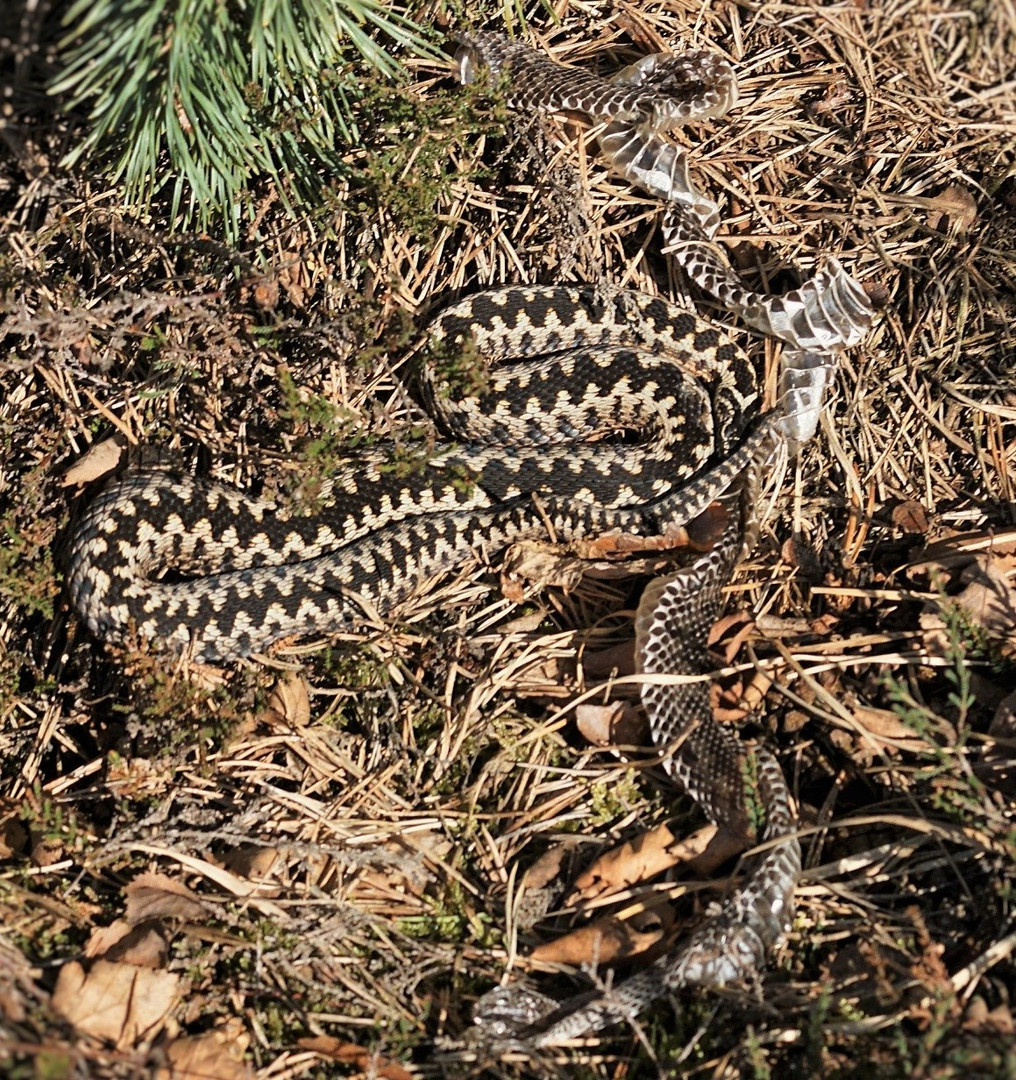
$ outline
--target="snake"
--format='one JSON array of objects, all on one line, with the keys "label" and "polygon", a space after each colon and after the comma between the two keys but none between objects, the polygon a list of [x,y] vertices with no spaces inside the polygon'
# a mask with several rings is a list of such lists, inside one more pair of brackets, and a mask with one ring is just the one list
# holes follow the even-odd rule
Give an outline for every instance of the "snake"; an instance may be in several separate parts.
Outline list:
[{"label": "snake", "polygon": [[[471,82],[483,68],[510,81],[509,105],[580,113],[601,126],[600,147],[617,172],[665,202],[665,244],[693,280],[751,326],[786,341],[791,359],[779,407],[762,412],[757,372],[742,349],[717,324],[674,303],[636,291],[579,285],[509,285],[476,293],[449,304],[424,330],[420,390],[445,438],[427,447],[408,468],[393,469],[391,446],[359,450],[327,477],[313,512],[249,495],[229,485],[164,468],[128,470],[89,502],[70,535],[65,571],[69,599],[89,632],[109,644],[133,649],[143,642],[198,662],[231,663],[262,655],[284,639],[336,632],[391,617],[436,578],[468,562],[534,536],[566,546],[590,538],[623,537],[638,544],[673,539],[715,503],[721,508],[722,533],[710,549],[646,586],[634,622],[642,701],[666,770],[713,821],[747,834],[753,806],[763,808],[765,824],[743,882],[683,945],[605,991],[559,1003],[523,983],[498,986],[481,997],[474,1008],[476,1041],[533,1052],[635,1017],[661,996],[687,986],[716,987],[757,976],[789,931],[801,858],[791,797],[777,760],[763,747],[750,748],[713,719],[709,703],[707,634],[723,607],[723,590],[754,536],[760,466],[776,442],[807,438],[838,351],[859,341],[872,316],[862,289],[834,260],[798,290],[777,298],[748,291],[712,241],[720,212],[691,182],[686,157],[663,136],[677,122],[725,113],[737,95],[733,71],[710,53],[648,58],[612,80],[552,62],[528,47],[491,33],[460,34],[459,77]],[[485,385],[462,393],[437,360],[450,356],[484,363]]]}]

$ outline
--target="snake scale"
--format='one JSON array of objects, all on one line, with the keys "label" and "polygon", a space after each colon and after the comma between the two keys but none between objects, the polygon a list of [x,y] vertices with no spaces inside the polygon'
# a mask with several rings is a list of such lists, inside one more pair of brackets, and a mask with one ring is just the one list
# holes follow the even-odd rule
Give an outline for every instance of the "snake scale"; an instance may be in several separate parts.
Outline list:
[{"label": "snake scale", "polygon": [[358,453],[329,480],[318,512],[305,517],[218,484],[155,469],[128,473],[91,501],[70,539],[67,579],[71,599],[91,633],[114,644],[147,639],[199,661],[230,661],[260,653],[283,638],[338,630],[393,611],[439,573],[523,538],[670,537],[718,500],[724,508],[722,534],[711,550],[673,575],[647,585],[636,618],[636,653],[645,681],[641,694],[656,746],[670,749],[664,767],[714,821],[745,831],[752,799],[765,810],[764,843],[739,889],[679,949],[602,993],[559,1004],[521,984],[495,988],[478,1001],[475,1012],[479,1041],[529,1050],[562,1042],[636,1015],[657,997],[686,985],[716,986],[756,975],[789,928],[800,856],[790,798],[779,764],[764,748],[750,751],[712,718],[707,680],[655,681],[653,675],[700,675],[710,671],[706,635],[722,608],[722,592],[752,536],[758,467],[775,438],[799,441],[811,436],[837,350],[856,344],[870,323],[870,307],[860,286],[833,260],[803,287],[780,298],[747,291],[711,238],[720,220],[718,207],[692,185],[685,155],[663,137],[668,128],[691,118],[722,115],[737,97],[735,73],[711,52],[644,59],[610,80],[556,63],[498,34],[462,34],[458,76],[469,82],[484,68],[505,79],[510,106],[576,112],[598,125],[601,150],[618,173],[665,201],[663,240],[690,278],[748,324],[785,341],[782,408],[760,416],[757,376],[744,353],[710,322],[660,299],[633,292],[566,285],[504,287],[470,296],[446,308],[426,329],[430,349],[484,356],[492,374],[484,391],[455,400],[433,371],[425,377],[424,394],[449,437],[407,474],[393,475],[385,447]]}]

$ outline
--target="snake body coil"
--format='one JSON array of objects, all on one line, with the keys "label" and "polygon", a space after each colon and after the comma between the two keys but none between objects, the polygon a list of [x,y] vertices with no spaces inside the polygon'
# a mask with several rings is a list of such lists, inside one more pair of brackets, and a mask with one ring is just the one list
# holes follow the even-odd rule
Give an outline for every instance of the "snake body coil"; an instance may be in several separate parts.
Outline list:
[{"label": "snake body coil", "polygon": [[[428,393],[451,435],[476,441],[438,446],[407,475],[396,477],[387,467],[392,451],[382,448],[354,457],[331,479],[322,498],[331,504],[312,516],[295,516],[228,487],[155,470],[129,474],[93,501],[75,530],[70,547],[68,581],[71,599],[94,635],[123,643],[134,635],[170,645],[200,661],[230,660],[262,651],[285,636],[345,629],[368,613],[387,613],[427,581],[482,550],[496,550],[522,537],[554,535],[565,541],[617,531],[655,537],[693,518],[743,470],[765,437],[765,424],[738,446],[757,408],[756,378],[744,354],[713,326],[663,301],[627,291],[604,297],[576,287],[511,287],[480,294],[447,308],[429,328],[435,347],[477,350],[494,366],[489,388],[483,396],[450,402],[440,384]],[[645,437],[641,445],[628,441],[633,431]]]}]

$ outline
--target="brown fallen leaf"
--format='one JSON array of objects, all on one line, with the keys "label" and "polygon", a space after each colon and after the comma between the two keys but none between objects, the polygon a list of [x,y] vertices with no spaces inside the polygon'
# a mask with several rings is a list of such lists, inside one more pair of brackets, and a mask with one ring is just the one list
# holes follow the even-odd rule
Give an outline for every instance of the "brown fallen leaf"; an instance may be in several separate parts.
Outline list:
[{"label": "brown fallen leaf", "polygon": [[295,307],[302,310],[306,305],[307,293],[311,286],[309,273],[305,259],[296,251],[283,251],[274,262],[279,266],[278,275],[279,283],[285,291],[290,302]]},{"label": "brown fallen leaf", "polygon": [[558,878],[565,860],[574,848],[575,844],[565,841],[553,845],[536,860],[525,873],[523,883],[526,889],[544,889]]},{"label": "brown fallen leaf", "polygon": [[575,712],[577,729],[591,745],[602,747],[629,747],[646,745],[649,740],[649,727],[644,711],[627,701],[616,701],[607,705],[583,704],[576,707]]},{"label": "brown fallen leaf", "polygon": [[600,855],[573,883],[573,895],[576,899],[588,900],[627,888],[636,883],[654,876],[673,865],[671,847],[679,842],[667,825],[661,825]]},{"label": "brown fallen leaf", "polygon": [[31,843],[30,859],[35,866],[40,867],[51,866],[65,858],[66,851],[60,839],[48,836],[36,829],[32,829],[29,834]]},{"label": "brown fallen leaf", "polygon": [[905,533],[917,535],[925,535],[930,529],[927,513],[923,505],[918,500],[908,500],[898,504],[893,508],[891,516],[893,524]]},{"label": "brown fallen leaf", "polygon": [[863,733],[862,737],[874,752],[890,752],[897,750],[916,752],[928,751],[930,747],[929,742],[915,733],[914,729],[906,724],[893,711],[857,705],[851,709],[852,716]]},{"label": "brown fallen leaf", "polygon": [[851,98],[851,91],[848,84],[843,81],[833,81],[826,88],[821,100],[812,107],[811,111],[817,116],[833,115],[837,113],[841,106],[849,102]]},{"label": "brown fallen leaf", "polygon": [[619,532],[609,532],[588,540],[578,540],[571,546],[582,559],[608,559],[627,556],[640,552],[663,552],[687,549],[694,552],[703,552],[711,550],[721,537],[726,524],[727,512],[721,503],[715,502],[685,526],[674,524],[668,525],[660,535],[648,536]]},{"label": "brown fallen leaf", "polygon": [[135,927],[122,939],[106,951],[105,958],[109,960],[132,964],[136,966],[157,969],[165,967],[168,955],[169,937],[160,920],[143,922]]},{"label": "brown fallen leaf", "polygon": [[311,716],[311,709],[309,697],[309,684],[303,676],[293,673],[289,673],[277,681],[268,699],[265,718],[270,722],[282,722],[294,727],[304,727],[309,723]]},{"label": "brown fallen leaf", "polygon": [[571,838],[552,844],[524,874],[514,913],[516,922],[521,929],[527,930],[539,923],[557,904],[564,892],[566,886],[565,875],[570,873],[571,861],[576,849],[576,839]]},{"label": "brown fallen leaf", "polygon": [[274,311],[278,304],[279,298],[279,283],[277,278],[265,275],[249,282],[247,292],[254,305],[263,311]]},{"label": "brown fallen leaf", "polygon": [[536,947],[530,952],[529,959],[534,964],[566,964],[572,966],[611,964],[646,952],[661,942],[674,920],[673,912],[669,905],[661,904],[653,910],[639,913],[646,916],[647,929],[640,929],[635,920],[621,920],[615,916],[607,915],[556,940]]},{"label": "brown fallen leaf", "polygon": [[691,872],[701,876],[709,876],[726,859],[745,849],[747,839],[712,825],[705,826],[684,839],[676,838],[667,825],[661,825],[601,855],[575,880],[568,904],[591,900],[632,886],[676,865],[686,865]]},{"label": "brown fallen leaf", "polygon": [[982,760],[973,763],[973,772],[984,784],[1011,799],[1016,797],[1016,692],[1012,692],[999,703],[988,731],[989,737],[995,741],[986,745]]},{"label": "brown fallen leaf", "polygon": [[733,663],[743,644],[748,640],[755,628],[755,621],[746,611],[735,611],[720,618],[710,629],[707,640],[711,649],[721,655],[725,664],[729,665]]},{"label": "brown fallen leaf", "polygon": [[709,551],[722,534],[726,520],[726,512],[721,503],[714,503],[687,526],[670,526],[660,535],[644,536],[617,531],[575,541],[566,545],[542,541],[522,541],[510,547],[502,565],[501,590],[505,598],[521,603],[528,591],[554,586],[567,592],[575,588],[584,576],[616,578],[651,572],[660,567],[661,559],[631,558],[638,553],[663,553],[686,549],[697,552]]},{"label": "brown fallen leaf", "polygon": [[109,1041],[119,1049],[133,1048],[152,1039],[162,1027],[179,996],[179,975],[164,971],[154,971],[128,964],[116,963],[99,959],[87,973],[78,961],[71,961],[61,968],[51,1000],[52,1008],[82,1034]]},{"label": "brown fallen leaf", "polygon": [[568,592],[574,589],[581,581],[585,568],[581,560],[570,554],[563,553],[564,549],[544,542],[524,541],[510,547],[503,563],[500,578],[501,591],[506,598],[516,603],[522,602],[530,591],[539,591],[549,587],[556,587]]},{"label": "brown fallen leaf", "polygon": [[605,533],[592,539],[576,541],[573,546],[580,558],[593,560],[624,556],[642,552],[681,550],[692,546],[688,531],[682,526],[675,525],[662,535],[650,537],[620,532]]},{"label": "brown fallen leaf", "polygon": [[122,440],[118,437],[110,437],[90,447],[64,474],[60,482],[62,486],[66,487],[88,483],[110,472],[118,465],[123,453]]},{"label": "brown fallen leaf", "polygon": [[1016,528],[1002,531],[955,533],[946,536],[912,553],[912,561],[903,568],[908,578],[927,575],[937,570],[953,571],[971,565],[978,557],[986,554],[1009,559],[1016,557]]},{"label": "brown fallen leaf", "polygon": [[175,1039],[165,1047],[166,1065],[160,1068],[156,1074],[156,1080],[251,1080],[254,1070],[242,1059],[250,1041],[240,1022],[234,1019],[222,1027],[200,1036]]},{"label": "brown fallen leaf", "polygon": [[318,1054],[331,1060],[356,1067],[373,1080],[415,1080],[415,1076],[400,1064],[364,1047],[329,1036],[304,1037],[296,1041],[301,1048]]},{"label": "brown fallen leaf", "polygon": [[102,957],[108,960],[156,969],[164,966],[168,950],[168,940],[161,923],[157,921],[149,921],[133,926],[125,920],[119,919],[110,925],[93,929],[84,949],[84,956],[90,959]]},{"label": "brown fallen leaf", "polygon": [[1016,1035],[1016,1022],[1009,1004],[1003,1003],[990,1010],[982,997],[976,995],[971,1000],[963,1021],[963,1027],[968,1031],[998,1034],[1008,1036]]},{"label": "brown fallen leaf", "polygon": [[30,834],[21,819],[22,807],[16,803],[3,800],[0,804],[0,860],[12,858],[16,854],[23,852],[30,842]]},{"label": "brown fallen leaf", "polygon": [[208,917],[209,907],[183,883],[165,875],[154,873],[146,873],[140,875],[127,885],[124,890],[126,900],[125,919],[132,925],[153,919],[172,917],[188,920],[200,920]]},{"label": "brown fallen leaf", "polygon": [[976,199],[966,187],[956,184],[950,184],[938,195],[930,200],[931,211],[928,217],[928,224],[931,229],[941,232],[954,228],[961,233],[967,232],[977,221],[978,213]]},{"label": "brown fallen leaf", "polygon": [[36,1003],[42,995],[33,980],[31,966],[22,952],[0,935],[0,1017],[12,1023],[19,1023],[24,1020],[27,1014],[26,1003]]},{"label": "brown fallen leaf", "polygon": [[583,654],[582,665],[585,676],[592,680],[603,680],[618,676],[626,676],[635,673],[635,647],[634,638],[603,649],[591,650]]},{"label": "brown fallen leaf", "polygon": [[280,852],[275,847],[247,844],[229,851],[223,858],[223,865],[229,870],[250,880],[261,881],[269,879],[272,875],[272,869],[280,856]]},{"label": "brown fallen leaf", "polygon": [[[977,557],[960,575],[966,587],[950,601],[964,612],[999,645],[1002,655],[1008,657],[1016,656],[1016,590],[1011,582],[1009,573],[1011,557],[984,554]],[[937,603],[929,608],[918,618],[925,633],[925,645],[931,651],[942,654],[948,650],[949,640],[945,623]]]}]

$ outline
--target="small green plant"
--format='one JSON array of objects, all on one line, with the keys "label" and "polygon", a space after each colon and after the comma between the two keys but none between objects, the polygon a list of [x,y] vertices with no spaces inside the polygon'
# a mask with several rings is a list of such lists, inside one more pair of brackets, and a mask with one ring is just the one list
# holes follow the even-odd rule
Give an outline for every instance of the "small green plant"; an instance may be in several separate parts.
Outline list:
[{"label": "small green plant", "polygon": [[465,178],[478,179],[487,172],[470,150],[476,134],[500,134],[508,114],[496,94],[491,96],[485,83],[462,87],[425,99],[394,82],[377,80],[364,86],[358,108],[360,139],[366,151],[349,171],[351,207],[367,217],[380,213],[388,226],[399,229],[430,243],[457,224],[448,214],[455,186]]},{"label": "small green plant", "polygon": [[468,397],[479,397],[488,390],[490,381],[490,364],[471,339],[463,343],[431,338],[420,358],[420,370],[431,393],[438,402],[459,400]]},{"label": "small green plant", "polygon": [[745,795],[745,807],[748,817],[749,826],[756,837],[763,836],[766,820],[766,812],[763,798],[759,788],[759,777],[758,760],[754,752],[747,752],[742,761],[742,778]]},{"label": "small green plant", "polygon": [[449,943],[459,943],[471,941],[482,947],[488,947],[497,941],[487,915],[471,911],[461,886],[454,882],[450,882],[442,899],[434,901],[430,912],[416,916],[406,916],[397,920],[398,929],[409,938],[424,940],[438,940]]},{"label": "small green plant", "polygon": [[34,785],[32,796],[22,804],[22,819],[36,832],[42,840],[68,849],[75,847],[79,838],[79,828],[77,816],[74,807],[65,804],[47,794],[38,782]]},{"label": "small green plant", "polygon": [[972,731],[970,715],[977,702],[971,684],[970,659],[990,655],[989,646],[982,629],[974,624],[966,612],[943,596],[940,611],[943,621],[945,640],[943,650],[945,664],[941,670],[946,690],[938,695],[940,713],[917,697],[910,687],[892,675],[884,676],[883,683],[891,708],[902,721],[922,737],[926,748],[921,755],[924,760],[916,777],[930,788],[932,806],[959,822],[966,822],[971,815],[980,816],[984,786],[970,769],[957,770],[955,759],[966,752]]},{"label": "small green plant", "polygon": [[589,819],[596,825],[606,825],[614,821],[640,802],[642,797],[635,770],[628,769],[622,777],[611,776],[609,780],[599,781],[590,787],[591,814]]},{"label": "small green plant", "polygon": [[749,1027],[745,1037],[745,1046],[752,1071],[751,1075],[757,1080],[771,1080],[772,1072],[764,1046],[753,1028]]},{"label": "small green plant", "polygon": [[144,738],[145,752],[151,756],[169,756],[185,748],[196,747],[203,760],[206,742],[218,744],[227,741],[247,714],[249,702],[243,700],[254,696],[244,673],[238,673],[234,678],[211,690],[167,667],[163,657],[136,650],[130,656],[126,671],[133,678],[130,702],[113,705],[114,712],[125,715],[129,728],[134,727]]},{"label": "small green plant", "polygon": [[28,537],[8,523],[0,522],[0,597],[7,598],[30,614],[38,614],[49,620],[53,617],[53,601],[59,589],[57,584],[51,549]]}]

